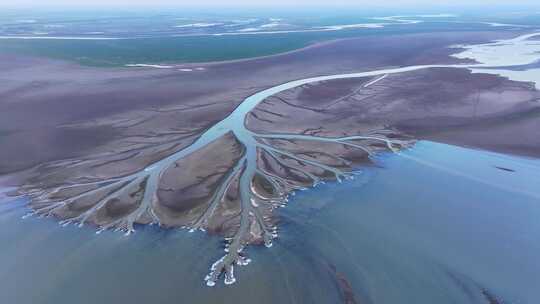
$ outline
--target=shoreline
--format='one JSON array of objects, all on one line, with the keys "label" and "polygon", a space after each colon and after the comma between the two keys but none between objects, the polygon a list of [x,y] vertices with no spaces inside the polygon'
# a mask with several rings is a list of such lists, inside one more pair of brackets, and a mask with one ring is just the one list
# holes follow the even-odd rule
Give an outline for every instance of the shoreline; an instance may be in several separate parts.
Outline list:
[{"label": "shoreline", "polygon": [[[363,36],[340,38],[336,38],[320,41],[313,41],[304,46],[299,48],[273,54],[225,60],[195,61],[191,62],[164,61],[132,62],[124,64],[106,65],[87,65],[75,59],[62,58],[44,55],[26,54],[16,56],[47,60],[57,61],[64,64],[77,66],[83,68],[106,69],[117,70],[127,69],[144,71],[151,70],[173,71],[178,69],[207,68],[223,65],[243,63],[262,60],[278,58],[284,56],[291,55],[340,43],[368,39],[375,37],[374,35],[367,35]],[[494,33],[501,34],[501,39],[531,32],[531,29],[513,29],[499,32],[492,30],[480,30],[475,32],[484,33]],[[412,32],[414,33],[399,34],[395,33],[391,34],[385,34],[377,37],[383,39],[391,39],[403,36],[419,36],[432,34],[421,32]],[[455,31],[449,30],[447,31],[436,32],[441,35],[456,33],[460,33],[460,31]],[[447,47],[457,50],[456,53],[460,50],[459,46],[449,46]],[[0,52],[0,55],[16,55],[9,52],[5,53]],[[163,68],[156,67],[163,66]]]},{"label": "shoreline", "polygon": [[[195,62],[180,63],[172,61],[165,61],[146,63],[135,63],[133,64],[162,65],[166,66],[170,65],[174,68],[194,68],[199,67],[206,68],[218,65],[242,63],[247,62],[275,58],[288,55],[300,53],[309,50],[332,45],[338,43],[358,40],[366,38],[370,36],[360,36],[356,37],[339,38],[322,41],[315,41],[301,48],[274,54],[227,60],[222,60]],[[522,35],[523,33],[527,33],[531,31],[530,29],[519,30],[507,31],[508,36]],[[386,34],[381,37],[388,38],[403,36],[403,34]],[[449,46],[447,48],[456,50],[456,53],[464,49],[459,46]],[[129,67],[125,66],[115,66],[116,68],[120,68],[124,67],[129,68],[152,69],[151,67]],[[426,33],[418,32],[420,33],[408,33],[404,35],[421,35]],[[451,33],[455,33],[455,31],[444,31],[440,34]]]},{"label": "shoreline", "polygon": [[[116,128],[107,127],[91,121],[102,119],[114,122],[115,116],[122,115],[127,122],[138,116],[146,116],[144,109],[160,108],[167,109],[175,104],[197,115],[200,123],[220,120],[233,111],[244,98],[263,90],[296,79],[407,66],[438,63],[446,64],[463,63],[469,61],[450,57],[461,50],[448,46],[473,41],[487,42],[505,37],[515,37],[515,32],[494,33],[490,32],[471,33],[467,36],[451,31],[435,44],[431,41],[441,34],[429,34],[345,39],[319,43],[284,55],[274,55],[263,58],[253,58],[230,62],[208,63],[203,71],[185,73],[174,69],[134,68],[101,68],[82,66],[76,63],[63,60],[9,56],[0,64],[0,68],[10,72],[6,74],[7,84],[14,83],[0,90],[4,100],[11,100],[0,104],[1,115],[0,130],[5,129],[4,134],[0,139],[10,142],[6,147],[4,169],[0,163],[0,172],[15,172],[50,160],[74,157],[85,154],[114,139]],[[396,44],[401,46],[393,52],[401,52],[400,48],[406,48],[403,59],[392,60],[392,53],[385,55],[386,46]],[[428,45],[410,46],[401,43],[414,38]],[[63,142],[78,142],[84,138],[91,139],[67,149]],[[29,120],[28,106],[41,114]],[[157,125],[148,128],[160,130],[167,126]],[[206,109],[196,110],[200,104],[208,105]],[[50,142],[51,138],[57,138],[60,142]],[[37,69],[37,73],[28,73],[32,69]],[[114,103],[106,102],[113,97]],[[21,124],[24,120],[32,123]],[[216,112],[210,115],[207,111]],[[43,152],[36,154],[37,149]]]},{"label": "shoreline", "polygon": [[[408,51],[411,57],[398,62],[386,59],[403,54],[392,51],[379,62],[367,61],[360,67],[341,62],[347,68],[337,69],[335,54],[340,44],[355,44],[348,40],[334,42],[327,55],[328,70],[318,69],[308,71],[293,69],[293,73],[270,79],[262,76],[276,71],[273,58],[243,61],[245,71],[236,71],[250,88],[231,95],[240,100],[223,108],[222,88],[238,87],[237,78],[227,83],[218,74],[215,83],[206,77],[215,76],[221,64],[213,65],[207,76],[192,79],[198,94],[209,92],[208,84],[217,85],[215,116],[188,97],[189,104],[149,108],[148,99],[160,93],[166,105],[172,98],[163,85],[169,80],[169,90],[178,90],[181,79],[163,73],[154,79],[145,74],[139,80],[143,90],[129,98],[119,94],[119,87],[105,87],[101,112],[78,126],[79,130],[60,141],[60,148],[85,144],[98,147],[95,151],[83,149],[72,157],[40,162],[24,181],[17,193],[29,196],[33,215],[59,218],[61,225],[96,226],[99,232],[111,229],[130,235],[138,224],[171,227],[186,227],[192,231],[201,230],[227,238],[225,254],[213,264],[204,280],[208,286],[214,286],[222,276],[226,285],[235,283],[234,265],[246,265],[251,261],[242,252],[247,245],[262,244],[269,248],[279,232],[274,210],[285,205],[296,190],[309,189],[327,181],[341,181],[354,178],[356,165],[373,165],[373,156],[389,151],[399,153],[425,137],[409,135],[430,126],[441,127],[443,131],[472,120],[476,127],[499,113],[504,118],[520,109],[529,110],[537,108],[529,102],[540,95],[534,86],[503,78],[497,73],[474,74],[470,69],[482,66],[501,66],[509,62],[500,46],[519,46],[520,37],[492,44],[495,51],[486,63],[483,59],[486,44],[466,44],[467,56],[457,59],[444,40],[431,50],[421,47]],[[107,107],[114,95],[122,96],[128,111],[112,119]],[[135,77],[119,78],[114,73],[110,81],[133,94]],[[109,141],[91,143],[86,139],[97,130],[108,136],[115,132]],[[495,131],[472,134],[472,140],[480,138],[501,143]],[[58,103],[58,108],[50,113],[55,119],[73,99],[59,100],[53,96],[52,101]],[[399,36],[381,41],[380,49],[411,38]],[[139,96],[142,108],[140,116],[133,115],[133,98]],[[95,111],[96,92],[90,88],[88,111]],[[536,46],[525,45],[517,55],[522,61]],[[239,64],[227,64],[222,75],[230,78]],[[515,119],[504,131],[516,132],[524,121]],[[90,75],[97,88],[106,83],[98,73]],[[468,129],[454,137],[465,142],[471,140]],[[312,63],[302,56],[302,65],[320,63],[320,57],[311,57]],[[526,117],[525,135],[531,136],[530,117]],[[282,69],[291,69],[284,55],[280,55]],[[58,81],[60,96],[64,96],[66,81]],[[41,105],[44,99],[39,89],[34,101]],[[408,121],[411,133],[398,126]],[[352,61],[361,56],[349,49]],[[260,63],[266,60],[268,69],[261,71]],[[256,87],[257,72],[261,73],[262,81]],[[186,95],[182,90],[174,92],[184,99]],[[44,145],[56,145],[45,137]],[[201,101],[209,102],[205,95],[199,95]],[[50,81],[50,74],[44,73],[43,78]],[[152,80],[155,91],[148,92]],[[28,115],[28,109],[23,107],[22,115]],[[13,152],[18,158],[21,154],[16,148]],[[446,125],[440,116],[447,115]],[[79,90],[73,95],[80,100]],[[503,139],[502,143],[517,143]],[[366,51],[361,43],[356,46]]]}]

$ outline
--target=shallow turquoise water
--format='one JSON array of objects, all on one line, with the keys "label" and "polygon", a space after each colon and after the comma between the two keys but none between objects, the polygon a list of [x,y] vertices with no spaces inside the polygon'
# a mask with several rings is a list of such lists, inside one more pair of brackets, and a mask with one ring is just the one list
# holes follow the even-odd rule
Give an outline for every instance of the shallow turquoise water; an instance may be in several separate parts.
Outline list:
[{"label": "shallow turquoise water", "polygon": [[[121,66],[128,64],[206,62],[247,58],[276,54],[301,48],[317,42],[343,38],[402,34],[458,31],[501,31],[513,28],[493,27],[482,22],[520,23],[535,28],[540,25],[540,17],[521,8],[519,16],[486,10],[455,13],[459,16],[448,18],[431,18],[413,17],[419,11],[410,11],[350,9],[298,10],[285,9],[255,10],[225,10],[217,8],[212,10],[151,9],[147,10],[38,10],[7,10],[0,12],[0,52],[43,56],[76,61],[82,64],[100,66]],[[386,27],[371,29],[361,28],[332,31],[302,32],[324,26],[375,23],[384,22],[371,17],[408,15],[424,22],[416,24],[401,24],[392,20]],[[230,33],[236,30],[258,28],[278,20],[285,26],[273,29],[282,33],[256,35],[240,35],[212,36],[213,34]],[[2,39],[10,36],[45,37],[122,38],[117,40]],[[202,23],[219,25],[197,28],[177,28],[178,25]],[[421,12],[442,13],[425,7]],[[233,23],[247,20],[255,20],[250,23]],[[287,30],[299,31],[288,34]]]},{"label": "shallow turquoise water", "polygon": [[[339,184],[327,184],[295,195],[287,208],[281,210],[280,237],[271,249],[250,246],[247,253],[255,262],[236,270],[238,284],[228,287],[207,288],[202,280],[212,262],[222,255],[219,238],[183,231],[160,231],[155,228],[140,229],[132,236],[109,232],[96,235],[91,228],[62,227],[50,219],[19,219],[27,210],[16,204],[3,204],[0,211],[0,281],[0,303],[254,303],[343,303],[342,294],[336,283],[336,271],[351,284],[357,303],[487,303],[480,290],[487,290],[509,303],[536,303],[540,297],[537,287],[540,280],[540,223],[540,161],[420,141],[414,148],[399,155],[385,155],[378,158],[378,167],[368,168],[354,180]],[[515,172],[495,168],[511,169]]]}]

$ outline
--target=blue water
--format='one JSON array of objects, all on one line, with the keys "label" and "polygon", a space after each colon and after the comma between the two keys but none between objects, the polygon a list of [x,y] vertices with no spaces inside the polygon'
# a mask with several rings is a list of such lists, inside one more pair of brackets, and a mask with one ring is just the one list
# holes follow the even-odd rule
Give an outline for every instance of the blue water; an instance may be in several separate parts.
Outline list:
[{"label": "blue water", "polygon": [[[0,12],[0,53],[10,53],[49,57],[75,61],[81,64],[103,66],[121,66],[131,64],[207,62],[238,59],[277,54],[301,48],[319,42],[345,38],[416,33],[483,31],[511,31],[524,28],[511,26],[493,27],[485,22],[523,25],[532,30],[540,27],[540,16],[530,9],[516,7],[504,12],[499,8],[480,9],[436,8],[391,9],[377,10],[359,7],[355,8],[325,8],[237,9],[209,8],[178,9],[166,8],[156,9],[140,8],[108,9],[68,9],[64,8],[50,9],[5,9]],[[321,27],[374,23],[385,23],[382,28],[344,28],[337,30],[321,31]],[[406,19],[421,21],[413,24],[390,20],[372,19],[386,16],[407,15]],[[425,17],[449,12],[453,17]]]},{"label": "blue water", "polygon": [[[374,303],[470,303],[466,295],[447,273],[462,277],[463,284],[480,285],[505,299],[507,303],[536,303],[540,298],[538,287],[540,280],[540,225],[538,221],[540,214],[540,161],[471,150],[421,141],[416,147],[400,155],[385,156],[378,162],[384,169],[367,170],[370,177],[365,185],[360,181],[337,186],[331,185],[299,195],[286,214],[291,223],[284,228],[295,232],[294,238],[304,238],[306,248],[312,247],[318,256],[325,256],[367,293],[366,298]],[[494,167],[505,167],[516,172],[508,172]],[[296,213],[305,214],[299,218]]]},{"label": "blue water", "polygon": [[339,184],[327,184],[295,194],[287,208],[281,209],[280,237],[271,249],[250,246],[248,253],[254,262],[237,270],[238,283],[229,287],[206,288],[202,279],[212,261],[222,255],[218,250],[220,238],[182,231],[161,231],[155,228],[140,229],[129,238],[120,233],[105,232],[97,236],[92,228],[61,227],[53,219],[19,218],[26,212],[23,199],[0,208],[0,281],[0,303],[254,303],[343,303],[343,295],[336,281],[336,271],[351,284],[357,303],[487,303],[479,290],[486,289],[508,303],[535,303],[539,301],[540,257],[540,160],[509,156],[422,141],[400,155],[387,154],[378,158],[376,167],[364,169],[355,180]]}]

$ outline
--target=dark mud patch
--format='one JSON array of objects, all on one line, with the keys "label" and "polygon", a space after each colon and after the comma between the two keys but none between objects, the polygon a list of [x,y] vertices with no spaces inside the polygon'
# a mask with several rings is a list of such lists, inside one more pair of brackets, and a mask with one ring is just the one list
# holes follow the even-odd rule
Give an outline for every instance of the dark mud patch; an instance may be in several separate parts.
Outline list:
[{"label": "dark mud patch", "polygon": [[504,167],[497,166],[493,166],[496,168],[503,171],[510,172],[516,172],[516,170]]}]

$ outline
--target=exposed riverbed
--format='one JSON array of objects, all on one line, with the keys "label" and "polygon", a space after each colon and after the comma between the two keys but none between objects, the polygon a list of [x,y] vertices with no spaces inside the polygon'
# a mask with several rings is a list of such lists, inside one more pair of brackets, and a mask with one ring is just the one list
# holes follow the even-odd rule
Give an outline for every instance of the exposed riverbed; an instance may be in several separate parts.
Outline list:
[{"label": "exposed riverbed", "polygon": [[[150,302],[171,303],[251,303],[256,296],[259,303],[341,303],[349,294],[358,303],[486,303],[486,293],[504,303],[531,303],[540,297],[536,285],[540,278],[540,265],[536,258],[540,253],[539,203],[540,161],[420,141],[415,147],[400,154],[383,154],[375,161],[381,168],[368,168],[354,180],[341,184],[329,183],[291,197],[290,206],[281,210],[280,238],[270,250],[260,247],[250,248],[250,257],[255,261],[237,274],[240,284],[208,290],[197,278],[221,254],[215,250],[221,243],[220,238],[210,237],[201,232],[192,233],[148,227],[129,237],[111,231],[96,235],[92,227],[60,226],[52,219],[29,218],[23,221],[19,218],[28,211],[23,201],[3,205],[0,214],[0,237],[3,241],[3,249],[0,253],[1,302],[12,303],[80,303],[146,303]],[[345,293],[347,281],[353,293]]]},{"label": "exposed riverbed", "polygon": [[[37,177],[22,187],[20,193],[31,197],[35,215],[60,217],[62,225],[75,224],[81,227],[89,222],[98,227],[100,232],[107,229],[121,230],[129,234],[134,231],[134,224],[158,224],[167,227],[186,227],[194,231],[212,229],[216,216],[221,221],[231,221],[220,219],[221,214],[238,214],[230,229],[224,226],[217,227],[228,239],[226,254],[211,266],[209,275],[205,279],[210,287],[214,285],[223,272],[225,284],[235,283],[234,265],[246,265],[250,260],[241,253],[246,245],[258,242],[270,247],[277,234],[275,223],[271,217],[273,210],[285,202],[289,192],[318,185],[323,180],[334,179],[338,181],[352,177],[350,169],[354,162],[335,155],[324,161],[318,158],[308,158],[279,146],[275,141],[294,141],[336,144],[359,150],[366,154],[361,157],[375,157],[384,150],[396,152],[411,145],[392,130],[371,130],[350,136],[328,137],[302,134],[256,133],[246,129],[245,118],[257,105],[267,98],[283,91],[311,83],[341,79],[373,77],[363,87],[369,87],[389,75],[433,68],[489,68],[531,64],[539,56],[530,56],[531,52],[537,54],[540,44],[527,41],[539,34],[535,33],[491,44],[464,46],[466,51],[455,56],[460,58],[476,60],[478,63],[455,65],[419,65],[377,70],[366,72],[315,77],[292,81],[259,92],[247,98],[228,116],[205,131],[187,146],[132,173],[119,176],[102,177],[98,171],[88,176],[69,177],[59,184],[47,183],[55,173],[67,170],[65,176],[73,169],[85,172],[84,168],[88,163],[91,168],[101,168],[100,157],[80,160],[67,160],[43,166],[45,171],[36,171]],[[190,210],[182,217],[161,200],[159,191],[175,192],[174,186],[160,188],[163,177],[181,175],[188,171],[179,169],[179,174],[173,171],[192,155],[206,149],[226,136],[232,136],[234,144],[243,151],[230,168],[221,177],[205,205],[191,202],[194,212],[181,203],[180,211]],[[227,210],[227,198],[232,195],[238,206]],[[508,45],[514,45],[514,56],[507,57]],[[174,134],[185,135],[184,131],[175,131]],[[498,70],[486,69],[487,73],[493,73]],[[41,176],[45,177],[45,183],[39,181]],[[287,173],[280,176],[280,170]]]}]

